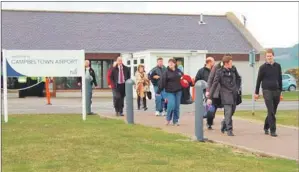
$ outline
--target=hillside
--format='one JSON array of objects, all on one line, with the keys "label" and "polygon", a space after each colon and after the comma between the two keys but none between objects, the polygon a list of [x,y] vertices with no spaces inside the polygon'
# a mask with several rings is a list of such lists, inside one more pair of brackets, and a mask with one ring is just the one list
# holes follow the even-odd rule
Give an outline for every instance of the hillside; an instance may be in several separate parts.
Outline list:
[{"label": "hillside", "polygon": [[277,62],[281,64],[282,68],[283,71],[287,71],[288,69],[297,68],[298,68],[299,59],[298,61],[299,55],[299,44],[297,44],[292,47],[284,48],[273,48],[275,54],[275,58]]}]

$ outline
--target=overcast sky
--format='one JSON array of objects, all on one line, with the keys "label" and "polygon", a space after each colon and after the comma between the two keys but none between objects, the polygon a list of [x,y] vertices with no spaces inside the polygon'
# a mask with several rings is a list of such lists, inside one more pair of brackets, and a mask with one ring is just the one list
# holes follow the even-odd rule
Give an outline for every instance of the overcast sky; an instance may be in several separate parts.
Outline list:
[{"label": "overcast sky", "polygon": [[121,12],[141,12],[145,13],[149,12],[154,13],[186,13],[197,14],[201,13],[206,14],[224,14],[227,12],[233,12],[241,19],[243,14],[247,19],[247,27],[251,32],[264,47],[285,47],[292,46],[298,42],[298,18],[299,12],[298,14],[299,2],[2,2],[2,9],[23,9],[46,10],[73,11],[98,11]]}]

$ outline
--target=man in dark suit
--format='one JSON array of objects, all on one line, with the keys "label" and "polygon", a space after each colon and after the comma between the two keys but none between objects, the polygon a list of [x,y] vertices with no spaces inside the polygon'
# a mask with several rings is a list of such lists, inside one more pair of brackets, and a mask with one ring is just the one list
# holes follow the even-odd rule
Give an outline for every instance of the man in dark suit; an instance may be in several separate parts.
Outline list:
[{"label": "man in dark suit", "polygon": [[[223,63],[223,67],[218,69],[216,72],[216,74],[211,86],[210,87],[210,93],[208,96],[209,98],[207,102],[208,104],[212,104],[212,100],[210,99],[214,97],[211,95],[218,94],[219,94],[221,101],[221,103],[224,107],[224,121],[228,136],[234,136],[233,132],[233,124],[232,117],[235,112],[236,107],[237,103],[238,92],[240,89],[241,85],[241,78],[237,73],[237,72],[234,67],[233,69],[232,62],[232,56],[228,55],[225,55],[222,60]],[[222,125],[221,130],[224,134],[225,131],[224,128]]]},{"label": "man in dark suit", "polygon": [[115,108],[115,95],[114,97],[115,93],[115,90],[113,82],[111,80],[111,76],[113,68],[117,65],[116,61],[115,60],[109,69],[108,68],[107,75],[107,79],[108,87],[112,89],[113,100],[113,104]]},{"label": "man in dark suit", "polygon": [[115,89],[114,100],[115,98],[115,103],[114,107],[115,107],[116,116],[124,116],[123,113],[124,104],[125,90],[125,84],[126,80],[130,79],[131,75],[130,69],[123,64],[121,56],[116,59],[117,65],[112,69],[110,77],[111,81],[113,85],[112,87]]}]

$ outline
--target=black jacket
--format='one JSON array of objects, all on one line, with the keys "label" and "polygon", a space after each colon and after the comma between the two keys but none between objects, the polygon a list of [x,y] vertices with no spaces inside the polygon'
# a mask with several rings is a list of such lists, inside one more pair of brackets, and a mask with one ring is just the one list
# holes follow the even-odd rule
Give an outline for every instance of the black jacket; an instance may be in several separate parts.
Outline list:
[{"label": "black jacket", "polygon": [[[93,79],[92,80],[90,84],[95,84],[93,85],[97,86],[97,83],[95,74],[94,70],[90,67],[89,69],[90,77],[91,75]],[[82,78],[80,76],[77,80],[78,83],[81,83],[82,82]]]},{"label": "black jacket", "polygon": [[182,90],[182,87],[180,82],[182,75],[183,77],[183,72],[176,68],[174,71],[168,68],[167,69],[163,74],[161,79],[159,83],[159,88],[157,93],[159,94],[165,89],[166,92],[170,93],[174,93],[178,92]]},{"label": "black jacket", "polygon": [[200,69],[199,70],[196,75],[195,79],[195,83],[199,80],[203,80],[207,82],[208,82],[208,80],[211,70],[209,68],[205,67],[204,67]]},{"label": "black jacket", "polygon": [[[213,95],[217,89],[218,89],[220,96],[222,105],[230,105],[237,104],[237,100],[241,85],[241,78],[237,72],[236,68],[234,67],[230,69],[223,68],[219,68],[216,72],[215,77],[210,88],[210,94]],[[220,85],[220,87],[217,86]]]},{"label": "black jacket", "polygon": [[256,85],[255,94],[259,94],[259,91],[261,83],[262,83],[262,89],[265,90],[278,90],[282,91],[282,72],[280,64],[279,64],[275,62],[273,65],[266,63],[260,66],[257,79]]},{"label": "black jacket", "polygon": [[[161,68],[157,66],[153,68],[149,73],[149,78],[154,86],[158,86],[160,80],[164,72],[167,70],[165,66],[162,66]],[[161,77],[158,79],[154,79],[153,76],[154,76],[157,75]]]},{"label": "black jacket", "polygon": [[[117,86],[119,75],[119,69],[118,65],[114,67],[113,68],[111,72],[110,78],[112,82],[113,85],[114,83],[113,88],[117,88]],[[126,81],[131,78],[131,75],[130,68],[126,67],[128,66],[123,65],[124,78],[125,80]]]}]

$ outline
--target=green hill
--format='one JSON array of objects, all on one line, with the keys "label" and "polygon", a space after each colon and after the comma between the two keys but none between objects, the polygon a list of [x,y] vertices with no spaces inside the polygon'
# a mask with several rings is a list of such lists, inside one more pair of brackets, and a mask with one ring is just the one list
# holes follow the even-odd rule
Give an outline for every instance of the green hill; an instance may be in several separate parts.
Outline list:
[{"label": "green hill", "polygon": [[284,48],[273,48],[275,55],[275,60],[279,63],[281,64],[283,72],[284,71],[294,68],[298,68],[299,58],[299,44],[297,44],[292,47]]}]

